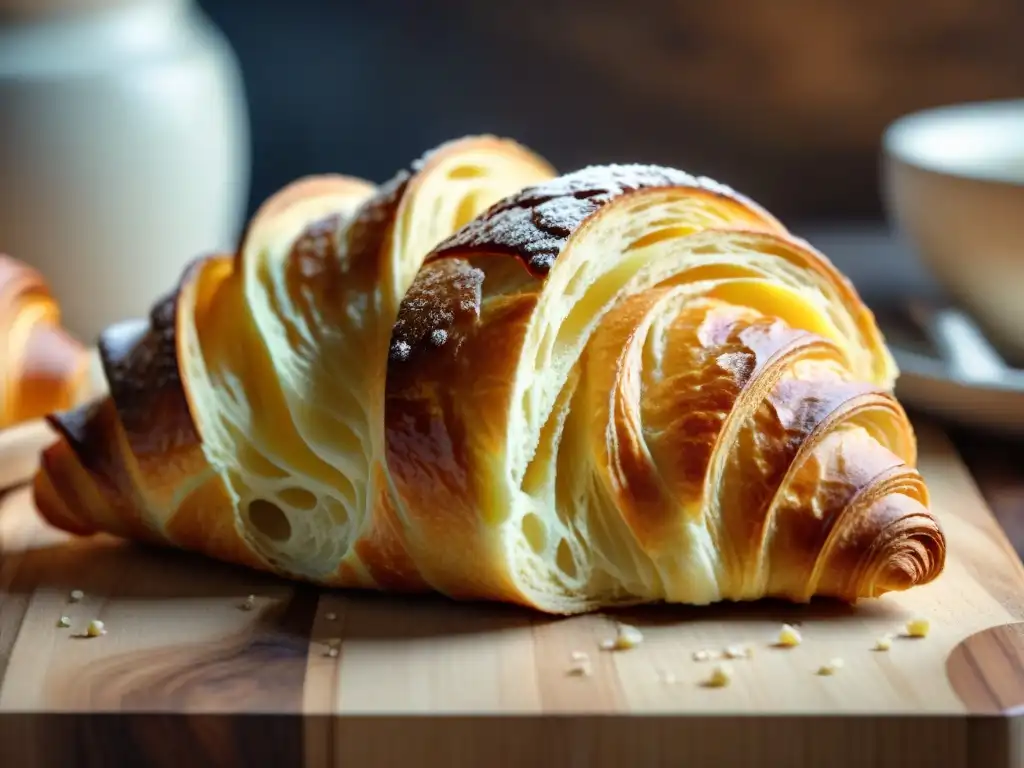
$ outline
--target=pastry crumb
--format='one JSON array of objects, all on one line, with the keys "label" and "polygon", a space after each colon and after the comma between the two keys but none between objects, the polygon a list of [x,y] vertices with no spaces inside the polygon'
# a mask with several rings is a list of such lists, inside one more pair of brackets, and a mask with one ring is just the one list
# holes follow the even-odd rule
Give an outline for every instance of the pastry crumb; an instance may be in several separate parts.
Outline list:
[{"label": "pastry crumb", "polygon": [[892,645],[892,634],[885,634],[875,640],[874,650],[879,651],[889,651]]},{"label": "pastry crumb", "polygon": [[88,625],[86,631],[86,636],[93,638],[107,634],[107,630],[103,621],[97,620],[91,620]]},{"label": "pastry crumb", "polygon": [[250,611],[254,609],[255,603],[255,595],[249,594],[245,599],[239,606],[240,609],[244,611]]},{"label": "pastry crumb", "polygon": [[725,658],[732,659],[748,658],[748,657],[752,656],[753,649],[748,646],[731,645],[726,648],[723,653]]},{"label": "pastry crumb", "polygon": [[713,658],[713,655],[711,651],[704,649],[693,652],[692,657],[694,661],[703,662],[707,661]]},{"label": "pastry crumb", "polygon": [[69,598],[70,602],[75,603],[80,602],[84,597],[84,591],[77,589],[70,591]]},{"label": "pastry crumb", "polygon": [[729,685],[732,678],[732,667],[727,663],[719,663],[714,666],[710,675],[704,683],[705,687],[721,688]]},{"label": "pastry crumb", "polygon": [[338,657],[340,653],[341,639],[339,638],[330,638],[326,640],[327,648],[324,653],[324,656],[329,657]]},{"label": "pastry crumb", "polygon": [[577,676],[588,677],[592,675],[592,669],[590,657],[587,653],[578,650],[572,652],[570,656],[570,666],[567,673],[571,676]]},{"label": "pastry crumb", "polygon": [[617,627],[617,634],[615,638],[603,640],[600,644],[601,650],[626,650],[634,648],[643,642],[643,635],[639,629],[634,626],[620,623]]},{"label": "pastry crumb", "polygon": [[829,676],[833,675],[845,665],[841,658],[834,658],[825,664],[821,665],[817,671],[817,674],[821,676]]},{"label": "pastry crumb", "polygon": [[929,634],[930,628],[930,623],[928,619],[921,617],[915,617],[907,622],[906,627],[907,636],[914,638],[924,638]]},{"label": "pastry crumb", "polygon": [[593,673],[591,662],[587,659],[572,662],[569,667],[567,673],[569,676],[580,677],[590,677]]},{"label": "pastry crumb", "polygon": [[71,619],[67,616],[62,616],[58,619],[57,626],[61,628],[68,628],[71,624]]},{"label": "pastry crumb", "polygon": [[793,626],[789,624],[783,624],[780,630],[777,641],[777,645],[781,647],[794,647],[800,645],[802,641],[802,637],[799,631]]}]

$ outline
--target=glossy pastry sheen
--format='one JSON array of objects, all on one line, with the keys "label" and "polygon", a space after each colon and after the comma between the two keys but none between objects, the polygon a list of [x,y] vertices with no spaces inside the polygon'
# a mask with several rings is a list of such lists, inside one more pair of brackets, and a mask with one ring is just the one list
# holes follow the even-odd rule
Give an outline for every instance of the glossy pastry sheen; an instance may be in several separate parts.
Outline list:
[{"label": "glossy pastry sheen", "polygon": [[53,419],[65,437],[46,453],[35,487],[39,508],[57,526],[81,533],[102,530],[159,541],[323,584],[408,591],[437,590],[453,597],[512,601],[559,614],[657,600],[696,603],[776,596],[801,601],[819,593],[851,600],[926,583],[944,567],[945,541],[916,470],[914,434],[889,390],[897,373],[869,311],[828,261],[755,204],[711,181],[650,165],[595,167],[555,179],[546,163],[511,143],[484,138],[448,144],[378,191],[348,178],[299,181],[268,202],[255,218],[238,255],[201,259],[146,324],[108,331],[101,345],[112,397]]},{"label": "glossy pastry sheen", "polygon": [[42,276],[35,270],[15,258],[0,253],[0,341],[2,373],[0,380],[0,429],[43,416],[52,411],[68,408],[77,402],[80,389],[86,384],[89,367],[89,357],[84,347],[61,327],[59,307]]}]

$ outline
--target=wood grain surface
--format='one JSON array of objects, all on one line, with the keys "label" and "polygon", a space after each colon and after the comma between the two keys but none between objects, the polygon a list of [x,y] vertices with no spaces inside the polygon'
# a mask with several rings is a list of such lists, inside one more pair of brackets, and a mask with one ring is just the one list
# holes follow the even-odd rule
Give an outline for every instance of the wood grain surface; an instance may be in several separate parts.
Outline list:
[{"label": "wood grain surface", "polygon": [[1024,675],[1020,671],[1024,666],[1024,622],[993,627],[974,634],[956,647],[947,662],[947,672],[950,682],[957,694],[973,713],[1018,715],[1024,712]]},{"label": "wood grain surface", "polygon": [[[661,765],[999,766],[1019,763],[1021,734],[1014,714],[1024,687],[1020,624],[1024,619],[1024,569],[945,435],[920,421],[921,465],[950,540],[947,572],[933,585],[849,607],[823,601],[800,607],[771,602],[701,609],[665,607],[555,620],[504,606],[325,592],[179,553],[143,548],[104,537],[72,541],[38,521],[26,489],[13,490],[0,503],[0,766],[305,766],[488,765],[650,766]],[[733,682],[723,689],[703,686],[714,662],[694,661],[695,650],[719,651],[730,645],[751,646],[752,657],[732,660]],[[631,651],[602,651],[620,621],[638,626],[645,640]],[[783,621],[799,625],[804,643],[788,650],[772,646]],[[930,619],[932,632],[923,640],[901,636],[906,621],[916,615]],[[589,655],[592,675],[570,675],[575,651]],[[818,668],[835,657],[845,662],[832,676],[816,675]],[[105,636],[82,637],[92,619],[105,622]],[[878,636],[896,634],[889,651],[872,650]],[[72,589],[85,593],[79,602],[69,600]]]}]

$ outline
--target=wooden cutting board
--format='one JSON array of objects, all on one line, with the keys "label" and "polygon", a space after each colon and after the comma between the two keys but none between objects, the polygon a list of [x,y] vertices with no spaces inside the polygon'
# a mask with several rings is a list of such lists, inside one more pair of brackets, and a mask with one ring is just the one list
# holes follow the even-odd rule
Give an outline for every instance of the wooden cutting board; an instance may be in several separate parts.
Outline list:
[{"label": "wooden cutting board", "polygon": [[[667,607],[557,620],[506,607],[323,592],[179,553],[147,550],[106,538],[72,541],[38,522],[26,489],[10,492],[0,507],[0,766],[258,766],[623,766],[1010,766],[1024,756],[1015,715],[1024,702],[1024,570],[945,436],[933,427],[920,423],[921,463],[949,538],[948,570],[932,585],[849,608],[825,602],[801,607],[774,603],[697,609]],[[735,676],[725,689],[701,686],[713,664],[692,659],[694,651],[751,644],[753,657],[731,661]],[[901,630],[915,614],[929,618],[933,630],[924,640],[897,636],[888,652],[872,650],[878,636]],[[619,620],[640,627],[645,641],[629,651],[601,651]],[[783,622],[798,624],[805,641],[791,650],[771,647]],[[590,656],[592,675],[569,675],[574,651]],[[107,635],[87,639],[82,632],[92,618],[106,622]],[[833,676],[819,676],[816,669],[835,657],[845,663]],[[68,601],[75,589],[85,592],[81,602]],[[61,615],[71,618],[70,628],[57,627]]]}]

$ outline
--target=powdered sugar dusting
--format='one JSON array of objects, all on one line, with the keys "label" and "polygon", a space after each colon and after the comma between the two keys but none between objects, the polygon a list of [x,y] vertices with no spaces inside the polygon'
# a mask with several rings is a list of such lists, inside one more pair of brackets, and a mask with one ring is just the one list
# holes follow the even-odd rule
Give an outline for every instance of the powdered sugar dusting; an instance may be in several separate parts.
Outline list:
[{"label": "powdered sugar dusting", "polygon": [[431,258],[480,249],[520,256],[532,271],[540,277],[548,272],[569,237],[584,221],[607,203],[631,191],[660,187],[688,187],[735,198],[739,197],[732,189],[711,179],[695,176],[675,169],[652,165],[614,165],[591,166],[526,189],[501,201],[438,246]]},{"label": "powdered sugar dusting", "polygon": [[411,352],[411,348],[409,344],[403,340],[395,340],[391,346],[390,353],[391,358],[400,362],[407,360]]},{"label": "powdered sugar dusting", "polygon": [[[592,166],[525,189],[499,202],[438,246],[427,260],[402,303],[398,320],[393,330],[390,358],[393,363],[406,362],[420,350],[435,349],[454,340],[457,351],[459,342],[457,328],[459,321],[479,314],[483,273],[455,256],[481,250],[519,256],[537,278],[545,276],[573,232],[604,205],[632,191],[662,187],[681,187],[705,191],[717,195],[739,198],[730,188],[712,180],[667,167],[634,164]],[[429,152],[420,162],[420,168],[429,156]]]},{"label": "powdered sugar dusting", "polygon": [[418,351],[438,348],[454,340],[458,344],[458,324],[478,317],[481,303],[481,289],[484,278],[483,272],[463,261],[452,259],[424,266],[402,303],[397,321],[393,329],[389,356],[392,362],[405,362]]}]

